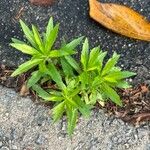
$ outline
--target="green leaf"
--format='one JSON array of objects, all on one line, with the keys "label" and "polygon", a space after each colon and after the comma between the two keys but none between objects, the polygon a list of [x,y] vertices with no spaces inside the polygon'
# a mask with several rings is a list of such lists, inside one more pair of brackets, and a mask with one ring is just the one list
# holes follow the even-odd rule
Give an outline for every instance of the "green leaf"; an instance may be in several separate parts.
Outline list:
[{"label": "green leaf", "polygon": [[119,71],[117,72],[113,72],[109,74],[106,76],[105,77],[106,80],[110,79],[119,80],[120,80],[133,76],[137,74],[132,72],[126,71]]},{"label": "green leaf", "polygon": [[64,97],[60,96],[50,95],[47,97],[46,96],[42,98],[45,100],[48,101],[56,102],[64,100]]},{"label": "green leaf", "polygon": [[86,37],[84,44],[83,42],[83,46],[81,54],[81,62],[83,66],[83,70],[87,70],[87,65],[89,57],[88,54],[89,56],[89,45],[88,40]]},{"label": "green leaf", "polygon": [[121,101],[119,96],[116,91],[105,83],[102,83],[102,87],[101,88],[105,95],[109,98],[115,103],[120,106],[122,106],[122,101]]},{"label": "green leaf", "polygon": [[84,36],[80,37],[76,39],[75,39],[69,43],[67,44],[63,44],[65,45],[61,48],[64,49],[72,49],[73,50],[80,44],[84,37],[82,37]]},{"label": "green leaf", "polygon": [[75,60],[76,59],[74,59],[70,56],[65,56],[65,58],[70,65],[79,73],[81,72],[79,65]]},{"label": "green leaf", "polygon": [[48,37],[50,37],[51,32],[53,29],[53,19],[52,16],[49,20],[46,30],[46,36],[45,34],[46,38],[46,41],[48,41]]},{"label": "green leaf", "polygon": [[42,98],[43,99],[48,98],[46,97],[50,97],[50,94],[48,93],[44,90],[37,84],[36,84],[32,86],[32,89],[37,92],[38,96]]},{"label": "green leaf", "polygon": [[44,74],[46,74],[47,70],[46,64],[45,61],[42,61],[39,65],[39,71]]},{"label": "green leaf", "polygon": [[27,39],[32,45],[33,46],[36,48],[37,47],[36,43],[34,39],[34,36],[32,32],[26,24],[21,20],[20,19],[20,24],[25,35]]},{"label": "green leaf", "polygon": [[42,51],[40,52],[44,52],[44,50],[43,43],[37,28],[33,25],[32,24],[32,29],[34,36],[36,42],[39,47],[39,49]]},{"label": "green leaf", "polygon": [[60,103],[52,109],[52,111],[53,121],[56,122],[62,117],[65,110],[65,102],[62,102]]},{"label": "green leaf", "polygon": [[76,53],[72,50],[53,50],[51,51],[50,52],[48,57],[60,57],[74,54]]},{"label": "green leaf", "polygon": [[82,115],[87,118],[90,116],[91,110],[91,106],[84,103],[78,95],[76,97],[75,95],[75,100],[79,107],[80,108],[78,108]]},{"label": "green leaf", "polygon": [[117,55],[116,53],[114,53],[112,58],[109,59],[104,67],[102,72],[102,76],[106,75],[108,72],[109,74],[109,72],[116,64],[120,56],[121,55]]},{"label": "green leaf", "polygon": [[39,71],[34,71],[29,79],[27,83],[28,88],[32,87],[34,85],[40,80],[43,75],[44,74]]},{"label": "green leaf", "polygon": [[115,86],[119,88],[124,88],[125,89],[133,87],[127,82],[125,81],[120,81],[118,82],[117,82]]},{"label": "green leaf", "polygon": [[23,73],[27,71],[33,67],[39,64],[42,60],[43,59],[33,59],[35,60],[30,60],[26,62],[19,66],[19,68],[14,71],[11,76],[13,77]]},{"label": "green leaf", "polygon": [[78,114],[78,113],[77,109],[71,108],[73,109],[71,109],[67,107],[67,111],[68,125],[67,127],[68,133],[70,136],[73,134],[74,129],[76,125]]},{"label": "green leaf", "polygon": [[45,51],[48,52],[50,51],[56,39],[58,34],[59,24],[57,24],[50,33],[48,37],[47,38],[47,39],[45,47]]},{"label": "green leaf", "polygon": [[98,68],[100,64],[99,63],[99,57],[98,57],[100,52],[100,48],[98,47],[96,47],[91,50],[88,62],[88,68],[87,66],[88,71],[94,70]]},{"label": "green leaf", "polygon": [[25,44],[13,43],[9,45],[11,45],[11,46],[24,53],[31,55],[40,54],[37,50],[30,46]]},{"label": "green leaf", "polygon": [[12,42],[20,44],[27,44],[23,41],[19,40],[15,38],[11,38]]},{"label": "green leaf", "polygon": [[69,64],[65,59],[66,58],[61,58],[61,63],[63,71],[65,75],[66,76],[70,76],[70,77],[74,76],[73,70],[71,66]]},{"label": "green leaf", "polygon": [[61,89],[65,88],[65,86],[62,80],[62,78],[60,74],[57,70],[55,66],[51,63],[49,63],[48,66],[48,71],[47,72],[51,77],[57,84]]},{"label": "green leaf", "polygon": [[81,89],[82,88],[78,87],[72,90],[71,91],[71,92],[69,96],[72,97],[73,97],[79,94],[81,90]]}]

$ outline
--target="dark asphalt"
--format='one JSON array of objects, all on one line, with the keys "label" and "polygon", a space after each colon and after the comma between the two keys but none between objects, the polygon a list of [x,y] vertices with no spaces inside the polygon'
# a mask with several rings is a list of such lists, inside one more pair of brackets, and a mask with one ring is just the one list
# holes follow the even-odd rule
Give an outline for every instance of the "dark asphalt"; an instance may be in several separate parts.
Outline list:
[{"label": "dark asphalt", "polygon": [[[112,32],[103,27],[89,18],[88,9],[89,11],[88,0],[56,0],[56,2],[53,6],[47,7],[40,7],[31,5],[27,0],[4,0],[0,2],[0,60],[0,64],[4,64],[10,67],[16,67],[26,59],[27,57],[14,49],[13,49],[8,46],[11,40],[10,39],[15,36],[21,38],[22,34],[18,24],[18,21],[14,19],[16,15],[23,6],[24,10],[21,18],[30,24],[31,23],[38,24],[41,30],[43,30],[50,16],[53,16],[55,21],[60,23],[60,30],[59,39],[60,41],[60,37],[64,36],[67,40],[71,40],[75,37],[82,35],[87,36],[90,40],[92,48],[94,46],[100,45],[102,49],[107,51],[110,56],[114,50],[121,54],[120,66],[127,69],[137,71],[138,75],[135,82],[143,82],[150,83],[150,42],[145,42],[127,38]],[[133,8],[145,16],[150,20],[150,0],[103,0],[103,2],[114,2],[127,5]],[[57,43],[59,46],[59,42]]]}]

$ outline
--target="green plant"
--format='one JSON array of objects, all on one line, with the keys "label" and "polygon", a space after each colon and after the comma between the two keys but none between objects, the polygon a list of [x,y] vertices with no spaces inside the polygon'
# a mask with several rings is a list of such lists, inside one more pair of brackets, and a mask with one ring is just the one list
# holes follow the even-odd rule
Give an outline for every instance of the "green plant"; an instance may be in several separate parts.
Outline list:
[{"label": "green plant", "polygon": [[[81,41],[82,41],[83,37],[78,38],[72,41],[59,49],[54,49],[54,44],[58,35],[59,24],[58,24],[54,26],[52,17],[51,19],[50,17],[46,30],[46,32],[41,35],[40,34],[36,26],[32,25],[32,30],[21,20],[20,19],[20,24],[27,40],[27,43],[24,42],[14,38],[12,38],[13,43],[10,44],[11,46],[24,53],[32,56],[32,58],[28,61],[19,66],[19,68],[14,71],[12,75],[12,76],[16,76],[25,72],[34,67],[34,68],[38,66],[37,70],[33,72],[31,78],[28,83],[28,87],[30,87],[36,83],[37,81],[43,77],[47,77],[47,75],[51,76],[51,70],[47,70],[47,64],[51,64],[54,69],[56,64],[57,65],[58,60],[57,58],[77,53],[74,49],[78,46]],[[60,85],[61,83],[63,81],[60,81]]]},{"label": "green plant", "polygon": [[[61,46],[58,50],[53,49],[53,45],[57,35],[58,29],[58,24],[54,28],[52,18],[51,18],[48,24],[46,34],[45,32],[42,39],[34,25],[32,28],[32,32],[21,20],[20,22],[23,30],[31,46],[28,45],[23,42],[13,38],[14,43],[10,45],[25,53],[32,55],[31,60],[21,65],[11,76],[15,76],[24,72],[25,72],[35,66],[36,71],[34,71],[28,81],[28,87],[30,87],[46,102],[54,102],[54,107],[52,111],[54,122],[58,121],[65,113],[68,121],[68,132],[70,136],[73,133],[79,114],[81,114],[86,117],[89,117],[90,115],[91,108],[93,108],[96,102],[101,102],[106,103],[107,100],[112,100],[116,105],[122,106],[122,102],[119,96],[116,91],[119,88],[127,88],[132,87],[124,80],[136,74],[128,71],[123,71],[118,67],[116,65],[119,58],[119,55],[114,52],[113,56],[104,65],[103,61],[107,53],[100,50],[100,47],[95,47],[90,50],[88,41],[86,38],[83,44],[80,61],[78,62],[71,56],[76,53],[75,49],[79,44],[82,41],[83,37],[78,38],[67,44],[64,40]],[[44,89],[43,84],[44,82],[54,85],[54,88]]]}]

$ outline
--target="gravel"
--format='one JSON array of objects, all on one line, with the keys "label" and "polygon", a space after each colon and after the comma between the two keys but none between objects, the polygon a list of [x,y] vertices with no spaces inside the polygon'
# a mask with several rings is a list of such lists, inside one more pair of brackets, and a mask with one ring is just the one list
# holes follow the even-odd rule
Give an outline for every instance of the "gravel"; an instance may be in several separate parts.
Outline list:
[{"label": "gravel", "polygon": [[51,114],[50,108],[44,106],[32,101],[29,97],[25,98],[19,96],[14,90],[10,89],[0,86],[0,150],[55,150],[53,149],[62,150],[150,150],[150,124],[148,123],[143,124],[141,127],[135,127],[131,126],[116,118],[107,116],[102,110],[95,109],[92,113],[91,118],[88,119],[80,118],[74,134],[71,140],[66,133],[66,121],[64,117],[58,124],[53,124],[50,114]]},{"label": "gravel", "polygon": [[[150,47],[150,42],[139,41],[121,36],[110,31],[100,25],[91,19],[90,18],[88,13],[89,9],[88,0],[56,0],[53,6],[47,7],[41,7],[35,6],[31,4],[26,0],[2,0],[0,3],[0,31],[1,35],[0,40],[0,64],[2,63],[11,67],[16,67],[27,59],[28,57],[13,49],[8,46],[10,42],[12,37],[17,37],[22,38],[22,33],[19,27],[18,20],[15,19],[20,9],[24,8],[20,17],[20,18],[24,20],[29,24],[33,23],[38,25],[42,32],[50,16],[53,16],[55,21],[60,23],[60,33],[58,38],[58,42],[56,44],[56,48],[60,43],[60,39],[63,37],[69,41],[74,38],[83,35],[88,37],[91,43],[91,47],[95,46],[100,45],[102,49],[108,51],[109,56],[116,50],[121,56],[120,60],[119,65],[123,68],[137,72],[138,74],[133,82],[136,83],[143,82],[150,83]],[[141,13],[150,20],[150,0],[101,0],[101,2],[110,2],[119,3],[123,5],[126,5]],[[81,53],[79,49],[78,54]]]}]

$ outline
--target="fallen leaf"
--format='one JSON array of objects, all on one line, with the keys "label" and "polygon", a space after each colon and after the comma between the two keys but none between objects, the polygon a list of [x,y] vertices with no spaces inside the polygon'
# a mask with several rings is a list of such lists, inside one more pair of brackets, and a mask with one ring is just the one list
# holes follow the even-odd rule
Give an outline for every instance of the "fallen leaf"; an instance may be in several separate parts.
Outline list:
[{"label": "fallen leaf", "polygon": [[103,3],[99,2],[96,0],[89,0],[90,10],[90,17],[104,26],[112,30],[113,31],[123,35],[129,37],[141,40],[150,41],[150,22],[147,21],[145,17],[141,15],[137,12],[132,9],[122,5],[110,3]]},{"label": "fallen leaf", "polygon": [[29,93],[29,89],[28,89],[26,84],[23,84],[20,91],[20,96],[27,96]]}]

